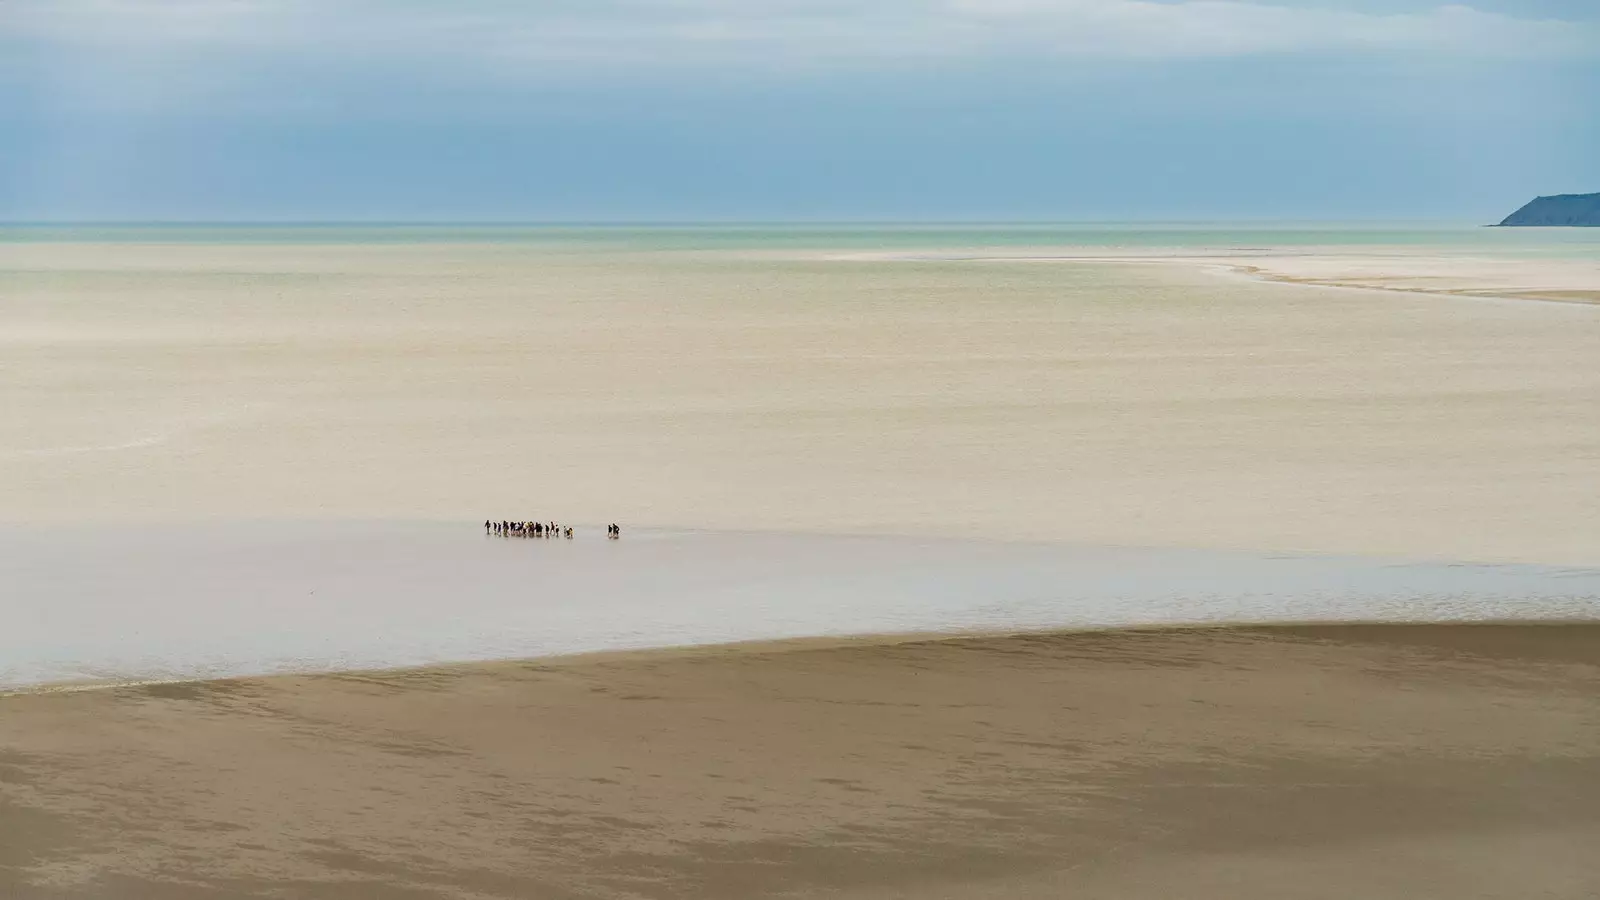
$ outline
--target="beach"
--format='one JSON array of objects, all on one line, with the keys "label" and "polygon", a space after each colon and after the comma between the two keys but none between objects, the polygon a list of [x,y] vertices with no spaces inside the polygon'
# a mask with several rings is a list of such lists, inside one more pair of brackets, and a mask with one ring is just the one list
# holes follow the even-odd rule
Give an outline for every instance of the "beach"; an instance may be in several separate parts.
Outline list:
[{"label": "beach", "polygon": [[944,639],[837,639],[381,672],[166,684],[0,697],[0,895],[24,900],[293,896],[317,900],[369,898],[1119,897],[1591,898],[1600,880],[1600,626],[1544,624],[1302,627],[1052,634]]},{"label": "beach", "polygon": [[[1387,231],[1326,227],[617,228],[131,226],[0,230],[0,791],[0,897],[31,900],[702,898],[1592,898],[1600,888],[1600,512],[1600,319],[1592,238],[1478,229]],[[570,523],[572,539],[505,539],[485,519]]]},{"label": "beach", "polygon": [[[1197,261],[1153,266],[1126,259],[1065,265],[939,258],[939,244],[984,236],[870,229],[844,234],[773,231],[540,232],[448,242],[449,233],[288,231],[257,236],[163,235],[138,243],[0,243],[7,288],[0,319],[9,376],[0,386],[0,475],[5,521],[67,525],[351,519],[480,522],[489,516],[716,530],[910,535],[1285,552],[1374,554],[1485,562],[1593,564],[1600,525],[1600,418],[1600,315],[1592,305],[1312,287],[1245,280],[1217,261],[1284,235],[1199,231],[1149,237],[1135,230],[1059,234],[1082,254],[1127,257],[1131,240],[1201,244],[1135,250]],[[1440,267],[1438,241],[1467,241],[1452,259],[1486,254],[1480,229],[1378,244],[1398,265]],[[1327,248],[1337,230],[1271,252],[1277,266],[1306,258],[1374,257],[1375,247]],[[968,249],[968,253],[1064,254],[1026,230],[998,237],[1028,246]],[[1554,244],[1548,267],[1565,273],[1588,248]],[[1527,236],[1499,253],[1528,268]],[[848,244],[906,245],[864,260]]]}]

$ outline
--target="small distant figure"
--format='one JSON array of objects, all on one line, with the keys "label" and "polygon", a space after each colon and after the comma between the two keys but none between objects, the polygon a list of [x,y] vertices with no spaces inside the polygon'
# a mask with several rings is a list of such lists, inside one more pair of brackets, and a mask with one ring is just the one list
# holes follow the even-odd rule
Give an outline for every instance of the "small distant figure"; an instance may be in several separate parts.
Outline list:
[{"label": "small distant figure", "polygon": [[564,529],[564,537],[567,539],[572,539],[574,536],[574,529],[570,526],[566,526]]},{"label": "small distant figure", "polygon": [[486,535],[492,533],[492,524],[490,520],[485,520],[484,525]]},{"label": "small distant figure", "polygon": [[608,535],[609,539],[615,540],[620,538],[620,527],[614,523],[608,527]]}]

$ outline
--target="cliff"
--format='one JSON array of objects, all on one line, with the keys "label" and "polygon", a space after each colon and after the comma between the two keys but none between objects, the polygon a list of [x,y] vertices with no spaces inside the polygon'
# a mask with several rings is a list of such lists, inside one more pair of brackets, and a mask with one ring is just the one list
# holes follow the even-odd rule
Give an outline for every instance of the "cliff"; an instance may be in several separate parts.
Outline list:
[{"label": "cliff", "polygon": [[1600,226],[1600,193],[1538,197],[1500,222],[1500,226]]}]

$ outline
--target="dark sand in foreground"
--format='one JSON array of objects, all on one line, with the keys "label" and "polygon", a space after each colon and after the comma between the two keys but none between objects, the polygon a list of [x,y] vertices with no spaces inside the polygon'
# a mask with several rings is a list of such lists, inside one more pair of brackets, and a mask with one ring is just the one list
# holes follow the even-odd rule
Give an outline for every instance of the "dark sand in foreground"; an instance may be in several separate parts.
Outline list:
[{"label": "dark sand in foreground", "polygon": [[45,898],[497,898],[822,896],[852,898],[1464,898],[1597,897],[1600,883],[1600,625],[1315,626],[1311,627],[800,643],[438,668],[399,673],[298,676],[0,697],[0,898]]}]

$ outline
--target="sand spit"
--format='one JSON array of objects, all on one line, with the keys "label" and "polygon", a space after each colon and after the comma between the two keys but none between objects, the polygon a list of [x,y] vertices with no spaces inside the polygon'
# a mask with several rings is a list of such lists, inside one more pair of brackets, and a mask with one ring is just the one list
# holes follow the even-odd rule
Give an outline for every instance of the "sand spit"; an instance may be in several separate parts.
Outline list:
[{"label": "sand spit", "polygon": [[847,258],[930,262],[935,260],[994,263],[1054,262],[1093,265],[1124,264],[1153,264],[1231,272],[1269,283],[1458,297],[1600,304],[1600,264],[1586,259],[1536,259],[1435,256],[1418,253],[1377,254],[1330,251],[1313,252],[1242,248],[1252,252],[1174,253],[1154,251],[1127,254],[933,255],[860,255]]},{"label": "sand spit", "polygon": [[1465,297],[1600,304],[1600,264],[1575,261],[1515,261],[1376,257],[1343,259],[1289,257],[1262,262],[1231,260],[1223,263],[1242,274],[1277,283]]},{"label": "sand spit", "polygon": [[1600,878],[1600,625],[1395,625],[1257,628],[822,642],[625,654],[566,660],[163,685],[0,698],[0,895],[17,900],[190,900],[274,896],[330,900],[377,898],[1118,897],[1592,898]]}]

